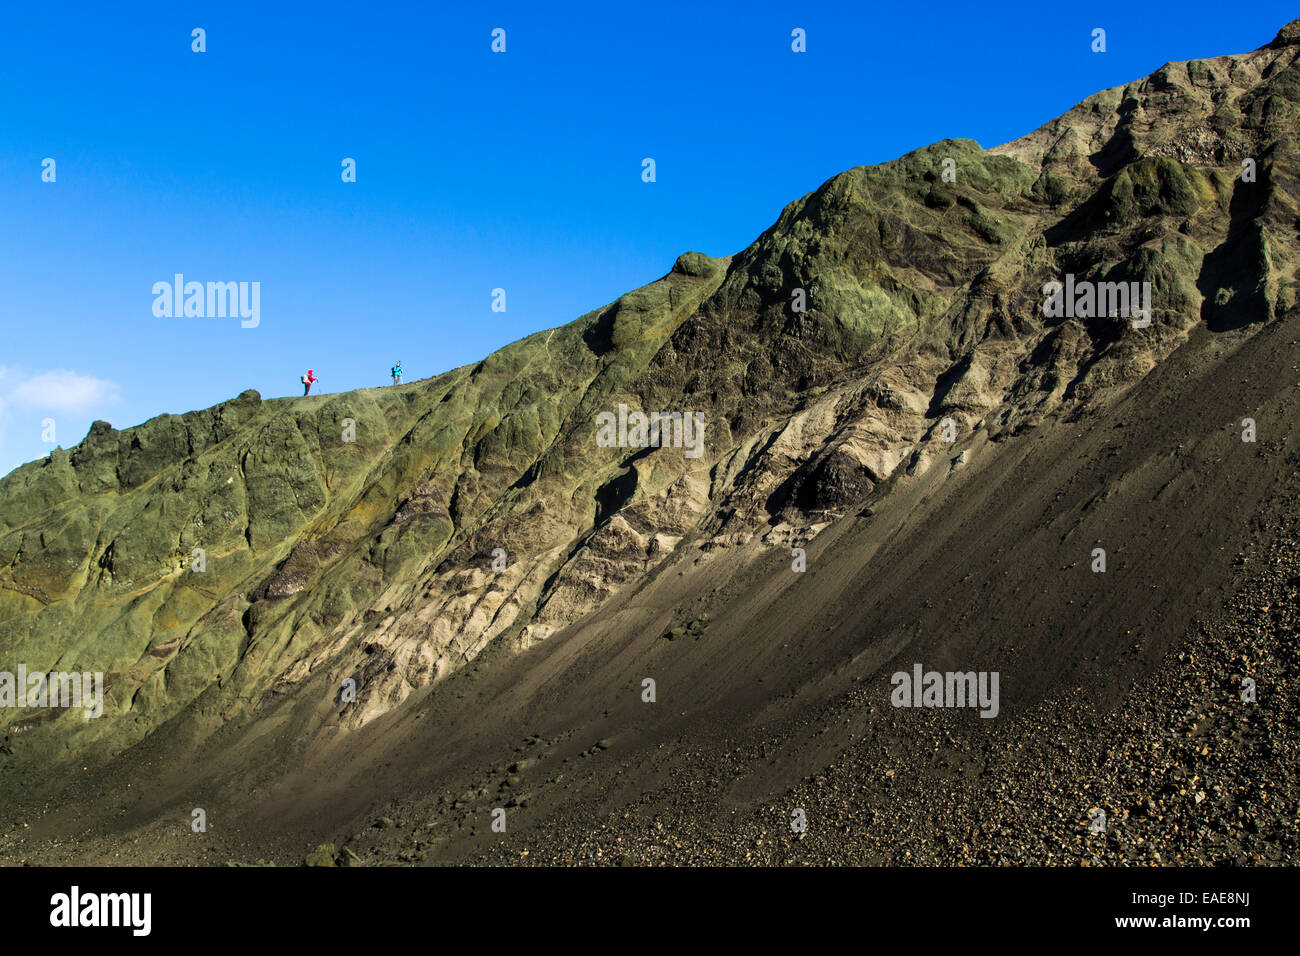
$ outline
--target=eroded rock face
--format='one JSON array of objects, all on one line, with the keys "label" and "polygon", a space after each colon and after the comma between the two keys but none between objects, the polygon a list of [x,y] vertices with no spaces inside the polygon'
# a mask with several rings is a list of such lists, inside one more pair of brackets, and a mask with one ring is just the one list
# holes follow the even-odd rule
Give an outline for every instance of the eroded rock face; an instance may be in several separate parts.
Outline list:
[{"label": "eroded rock face", "polygon": [[[832,513],[871,505],[904,478],[970,461],[974,439],[1004,441],[1120,397],[1197,328],[1248,333],[1297,308],[1299,236],[1300,20],[1255,53],[1165,66],[1147,79],[1098,94],[1026,137],[987,152],[971,141],[947,140],[888,163],[846,171],[787,207],[770,229],[734,258],[684,253],[665,277],[563,327],[528,337],[471,366],[394,388],[265,402],[253,391],[208,410],[158,418],[121,432],[98,421],[80,445],[19,469],[0,481],[0,665],[104,671],[108,698],[100,721],[19,713],[20,743],[0,759],[16,769],[106,758],[177,718],[197,742],[222,723],[252,718],[271,696],[335,694],[323,724],[350,728],[368,722],[473,660],[489,646],[530,647],[642,581],[669,555],[693,542],[721,549],[748,540],[806,541]],[[1045,318],[1043,286],[1069,272],[1081,281],[1148,281],[1155,292],[1151,327],[1137,329],[1122,317]],[[597,445],[596,416],[618,407],[707,416],[703,450]],[[355,702],[336,695],[345,678],[357,681]],[[1254,182],[1242,181],[1242,160],[1254,160]]]},{"label": "eroded rock face", "polygon": [[835,509],[845,509],[864,499],[874,488],[869,469],[860,461],[841,447],[821,459],[802,490],[801,502],[807,509],[825,511]]}]

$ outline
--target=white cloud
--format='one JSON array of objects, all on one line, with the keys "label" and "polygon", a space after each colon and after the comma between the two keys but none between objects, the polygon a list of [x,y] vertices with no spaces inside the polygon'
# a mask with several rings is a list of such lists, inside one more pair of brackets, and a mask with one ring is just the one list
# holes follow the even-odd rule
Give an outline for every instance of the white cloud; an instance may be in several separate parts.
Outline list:
[{"label": "white cloud", "polygon": [[94,410],[119,401],[120,393],[116,383],[61,369],[42,373],[20,381],[11,389],[6,389],[8,394],[0,398],[0,404],[7,398],[12,404],[53,411],[74,412]]}]

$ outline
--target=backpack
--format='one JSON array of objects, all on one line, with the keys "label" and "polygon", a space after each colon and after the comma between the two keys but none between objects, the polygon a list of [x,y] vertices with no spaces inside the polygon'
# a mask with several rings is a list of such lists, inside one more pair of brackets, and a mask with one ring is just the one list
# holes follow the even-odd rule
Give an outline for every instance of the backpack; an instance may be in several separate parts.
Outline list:
[{"label": "backpack", "polygon": [[305,374],[303,374],[300,379],[301,383],[305,385],[309,384],[308,376]]}]

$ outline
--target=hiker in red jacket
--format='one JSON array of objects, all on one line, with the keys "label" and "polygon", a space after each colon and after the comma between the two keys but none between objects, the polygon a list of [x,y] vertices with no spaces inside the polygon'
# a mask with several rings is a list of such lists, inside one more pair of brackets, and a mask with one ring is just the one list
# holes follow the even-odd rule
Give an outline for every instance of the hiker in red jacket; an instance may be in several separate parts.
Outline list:
[{"label": "hiker in red jacket", "polygon": [[315,383],[318,379],[314,374],[312,370],[309,369],[307,373],[300,378],[304,386],[304,396],[306,396],[309,392],[311,385]]}]

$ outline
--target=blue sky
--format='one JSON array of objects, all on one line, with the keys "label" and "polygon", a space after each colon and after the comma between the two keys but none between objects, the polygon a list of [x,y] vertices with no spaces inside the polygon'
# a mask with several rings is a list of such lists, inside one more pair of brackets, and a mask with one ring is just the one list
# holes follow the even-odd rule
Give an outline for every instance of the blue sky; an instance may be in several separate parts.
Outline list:
[{"label": "blue sky", "polygon": [[[564,323],[660,276],[688,249],[724,256],[746,247],[792,201],[846,168],[884,161],[939,139],[965,136],[990,147],[1028,132],[1095,91],[1145,75],[1165,62],[1244,52],[1267,43],[1297,10],[1279,2],[1211,6],[1205,3],[975,4],[764,3],[542,4],[223,3],[4,4],[0,18],[0,473],[48,453],[42,421],[54,419],[57,443],[71,448],[97,417],[123,428],[159,414],[206,407],[254,387],[266,397],[301,393],[298,376],[312,367],[328,392],[385,384],[393,361],[401,359],[409,382],[472,361],[526,334]],[[189,280],[260,282],[260,325],[243,329],[238,318],[156,317],[152,287],[180,272]],[[1089,50],[1094,27],[1107,29],[1107,53]],[[791,52],[792,29],[806,30],[807,53]],[[492,29],[506,29],[506,53],[491,52]],[[357,182],[340,178],[344,157],[357,160]],[[206,30],[206,53],[191,51],[193,28]],[[656,160],[656,182],[641,181],[645,157]],[[506,289],[506,312],[492,311],[494,288]],[[55,182],[41,181],[46,157],[55,159]]]}]

